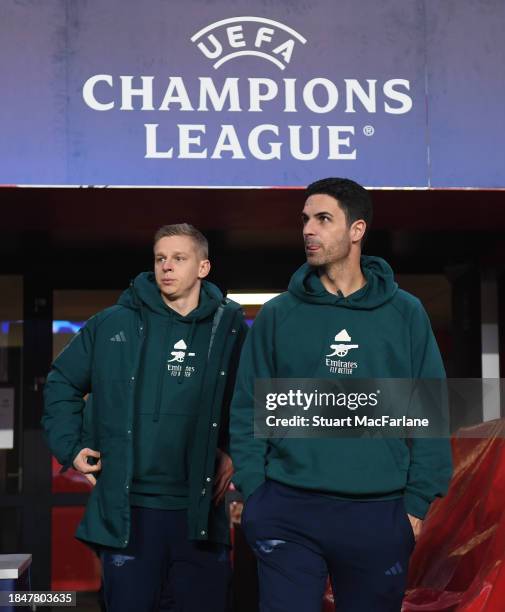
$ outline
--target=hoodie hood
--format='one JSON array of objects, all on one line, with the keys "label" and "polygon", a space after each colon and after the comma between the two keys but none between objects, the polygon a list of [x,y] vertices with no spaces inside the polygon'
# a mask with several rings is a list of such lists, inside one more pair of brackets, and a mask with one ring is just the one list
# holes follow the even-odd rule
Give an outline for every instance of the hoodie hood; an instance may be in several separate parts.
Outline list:
[{"label": "hoodie hood", "polygon": [[166,305],[161,296],[160,291],[156,283],[154,272],[143,272],[138,275],[131,284],[129,288],[123,292],[118,301],[119,305],[135,309],[147,308],[151,312],[164,316],[171,316],[181,321],[188,322],[197,322],[205,319],[214,314],[223,299],[223,294],[216,285],[207,281],[202,281],[199,303],[197,307],[185,316],[181,315]]},{"label": "hoodie hood", "polygon": [[288,291],[302,301],[317,304],[330,304],[353,309],[362,309],[367,310],[377,308],[392,299],[398,288],[391,268],[383,258],[362,255],[360,261],[361,269],[366,279],[366,285],[347,297],[337,296],[327,291],[321,281],[317,269],[306,263],[299,268],[293,275],[288,286]]}]

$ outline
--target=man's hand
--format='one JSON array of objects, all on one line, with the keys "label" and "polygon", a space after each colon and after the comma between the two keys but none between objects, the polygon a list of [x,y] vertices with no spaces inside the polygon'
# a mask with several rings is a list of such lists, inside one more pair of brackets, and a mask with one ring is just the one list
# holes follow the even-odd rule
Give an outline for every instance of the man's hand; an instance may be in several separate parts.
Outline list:
[{"label": "man's hand", "polygon": [[[86,479],[94,486],[96,485],[96,479],[93,473],[101,471],[101,465],[100,452],[87,448],[83,448],[76,456],[73,461],[73,465],[75,470],[85,475]],[[88,457],[92,457],[98,459],[98,462],[94,465],[88,463]]]},{"label": "man's hand", "polygon": [[409,520],[411,524],[415,539],[416,543],[417,541],[419,536],[421,532],[423,524],[423,520],[419,518],[409,514],[407,514]]},{"label": "man's hand", "polygon": [[230,456],[219,449],[217,449],[216,466],[216,471],[214,480],[213,499],[216,506],[222,501],[230,484],[233,473],[233,465]]}]

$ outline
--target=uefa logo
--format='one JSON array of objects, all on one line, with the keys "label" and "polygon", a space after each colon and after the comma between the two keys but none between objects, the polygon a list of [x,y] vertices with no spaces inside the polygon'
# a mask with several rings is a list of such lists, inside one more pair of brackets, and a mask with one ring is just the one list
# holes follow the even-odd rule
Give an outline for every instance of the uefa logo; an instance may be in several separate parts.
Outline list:
[{"label": "uefa logo", "polygon": [[297,43],[304,44],[308,41],[302,35],[292,28],[277,21],[260,17],[244,16],[229,18],[215,22],[198,31],[191,38],[205,57],[213,61],[213,68],[217,70],[221,66],[227,62],[236,58],[246,56],[254,56],[262,58],[276,65],[279,69],[284,70],[290,62]]}]

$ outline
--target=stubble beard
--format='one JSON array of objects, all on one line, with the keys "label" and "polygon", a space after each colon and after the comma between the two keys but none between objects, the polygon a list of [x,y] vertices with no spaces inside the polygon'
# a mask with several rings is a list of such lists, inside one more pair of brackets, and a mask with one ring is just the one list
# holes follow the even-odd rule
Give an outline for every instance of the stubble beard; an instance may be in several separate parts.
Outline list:
[{"label": "stubble beard", "polygon": [[334,245],[329,249],[323,246],[321,247],[323,251],[322,253],[315,253],[312,257],[307,253],[307,263],[312,266],[324,270],[328,270],[334,268],[340,268],[345,266],[348,260],[351,250],[351,239],[342,239],[339,243]]}]

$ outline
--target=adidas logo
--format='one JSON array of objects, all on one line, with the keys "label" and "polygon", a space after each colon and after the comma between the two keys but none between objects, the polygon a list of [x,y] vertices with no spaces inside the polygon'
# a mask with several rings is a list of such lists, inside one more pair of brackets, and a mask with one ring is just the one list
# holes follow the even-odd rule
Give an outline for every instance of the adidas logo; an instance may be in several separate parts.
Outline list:
[{"label": "adidas logo", "polygon": [[396,576],[402,573],[403,573],[403,569],[400,563],[398,561],[397,563],[385,572],[385,575],[391,576],[392,575]]},{"label": "adidas logo", "polygon": [[110,341],[115,342],[126,342],[126,337],[124,331],[120,331],[120,332],[116,334],[110,338]]}]

